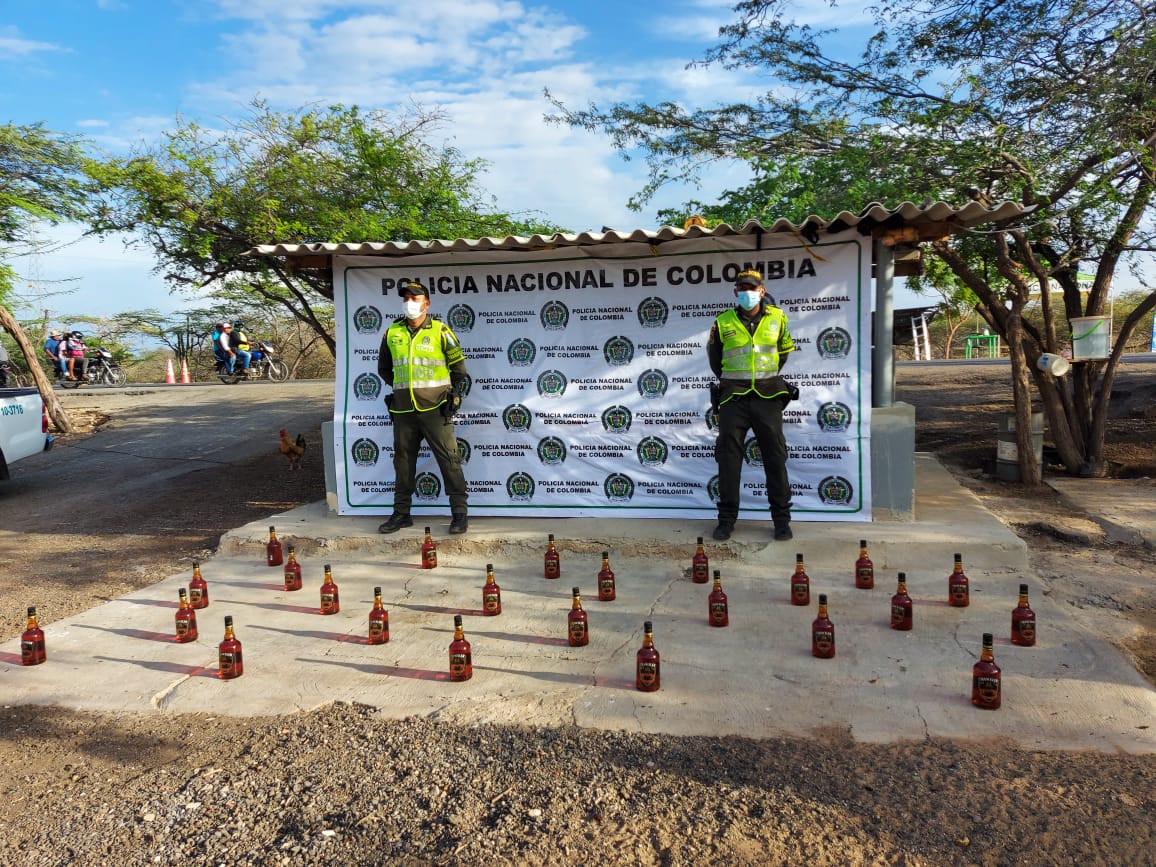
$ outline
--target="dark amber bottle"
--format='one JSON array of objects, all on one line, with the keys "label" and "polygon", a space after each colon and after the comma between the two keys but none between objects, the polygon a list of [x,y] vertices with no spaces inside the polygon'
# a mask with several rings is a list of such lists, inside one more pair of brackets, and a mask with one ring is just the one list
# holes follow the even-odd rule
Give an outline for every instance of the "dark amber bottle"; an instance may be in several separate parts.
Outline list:
[{"label": "dark amber bottle", "polygon": [[549,534],[547,546],[544,557],[544,578],[549,579],[556,579],[560,577],[560,555],[556,547],[554,534]]},{"label": "dark amber bottle", "polygon": [[449,672],[450,680],[456,682],[469,680],[472,676],[472,654],[471,645],[464,635],[461,615],[454,615],[454,636],[449,648]]},{"label": "dark amber bottle", "polygon": [[438,563],[436,542],[432,538],[430,527],[425,527],[425,537],[421,546],[421,564],[423,569],[433,569],[437,567]]},{"label": "dark amber bottle", "polygon": [[287,545],[287,558],[284,569],[284,590],[289,591],[294,591],[301,590],[303,585],[302,578],[302,572],[300,564],[296,560],[294,545]]},{"label": "dark amber bottle", "polygon": [[809,606],[810,602],[809,576],[806,574],[803,553],[797,553],[795,570],[790,580],[790,601],[792,605],[801,606]]},{"label": "dark amber bottle", "polygon": [[1001,670],[994,660],[993,637],[991,633],[984,633],[980,660],[973,666],[972,693],[972,705],[982,709],[997,709],[1001,706],[1002,696]]},{"label": "dark amber bottle", "polygon": [[1011,625],[1011,643],[1018,646],[1031,647],[1036,643],[1037,632],[1036,627],[1036,615],[1029,605],[1027,584],[1019,584],[1019,598],[1017,606],[1012,612]]},{"label": "dark amber bottle", "polygon": [[898,572],[897,591],[891,598],[890,619],[890,628],[901,631],[910,631],[913,626],[913,602],[907,591],[905,572]]},{"label": "dark amber bottle", "polygon": [[599,601],[612,601],[616,599],[616,594],[615,575],[610,566],[608,552],[603,550],[601,568],[597,578],[598,594]]},{"label": "dark amber bottle", "polygon": [[697,537],[697,545],[696,550],[692,558],[691,571],[691,575],[693,583],[699,583],[706,584],[709,580],[709,561],[704,548],[704,542],[703,537]]},{"label": "dark amber bottle", "polygon": [[178,592],[179,596],[179,606],[175,616],[175,642],[184,643],[195,641],[198,635],[196,616],[195,610],[191,608],[185,588],[180,588]]},{"label": "dark amber bottle", "polygon": [[272,567],[281,566],[283,562],[281,542],[277,538],[274,525],[269,527],[269,539],[267,543],[267,566]]},{"label": "dark amber bottle", "polygon": [[572,587],[572,608],[567,617],[567,631],[569,645],[573,647],[586,646],[589,640],[588,621],[587,613],[582,609],[579,587]]},{"label": "dark amber bottle", "polygon": [[721,588],[721,575],[720,570],[715,570],[713,574],[714,579],[713,588],[708,598],[708,621],[711,626],[718,627],[725,627],[729,625],[729,615],[727,595]]},{"label": "dark amber bottle", "polygon": [[223,679],[230,679],[240,677],[244,669],[241,643],[235,636],[232,616],[225,616],[224,620],[225,630],[224,637],[218,647],[218,678]]},{"label": "dark amber bottle", "polygon": [[33,605],[27,608],[27,625],[21,636],[21,664],[27,666],[40,664],[46,662],[46,649],[44,631],[39,627],[36,609]]},{"label": "dark amber bottle", "polygon": [[860,553],[855,565],[855,587],[862,589],[872,589],[874,586],[874,574],[873,563],[868,555],[866,540],[860,540]]},{"label": "dark amber bottle", "polygon": [[484,613],[489,616],[501,615],[502,609],[500,588],[495,579],[493,563],[486,565],[486,581],[482,589],[482,605]]},{"label": "dark amber bottle", "polygon": [[835,639],[835,627],[828,615],[828,602],[826,594],[819,594],[818,615],[811,625],[812,641],[812,655],[819,658],[833,658],[836,652]]},{"label": "dark amber bottle", "polygon": [[969,580],[964,573],[962,565],[962,557],[961,553],[955,553],[953,570],[948,577],[948,604],[953,607],[969,607]]},{"label": "dark amber bottle", "polygon": [[324,576],[320,591],[320,613],[324,615],[337,614],[340,610],[339,589],[333,580],[330,564],[325,564],[324,569]]},{"label": "dark amber bottle", "polygon": [[640,691],[657,691],[660,687],[660,655],[654,645],[652,622],[647,620],[644,624],[644,633],[642,645],[636,655],[636,688]]},{"label": "dark amber bottle", "polygon": [[388,612],[384,606],[381,593],[381,587],[375,587],[373,605],[369,614],[368,625],[368,644],[374,645],[389,643],[389,619]]},{"label": "dark amber bottle", "polygon": [[189,601],[192,608],[198,610],[207,608],[209,604],[209,595],[207,584],[201,574],[199,560],[194,560],[192,577],[189,583]]}]

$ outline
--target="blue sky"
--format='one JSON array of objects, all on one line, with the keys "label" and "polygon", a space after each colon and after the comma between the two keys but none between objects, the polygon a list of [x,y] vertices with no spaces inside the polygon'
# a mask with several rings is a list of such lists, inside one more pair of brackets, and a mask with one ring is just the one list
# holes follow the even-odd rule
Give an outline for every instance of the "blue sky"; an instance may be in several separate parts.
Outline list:
[{"label": "blue sky", "polygon": [[[623,161],[603,136],[544,123],[546,86],[568,105],[671,98],[689,106],[706,106],[752,96],[767,84],[725,69],[688,69],[716,40],[719,26],[731,20],[733,0],[669,0],[663,4],[546,0],[209,0],[40,0],[5,4],[0,24],[0,104],[8,109],[2,121],[20,124],[43,122],[50,130],[80,134],[111,154],[157,140],[178,115],[210,127],[240,116],[254,96],[286,110],[316,102],[402,110],[414,103],[447,115],[438,135],[467,155],[490,162],[481,184],[504,211],[533,211],[572,230],[653,227],[656,209],[695,197],[708,199],[746,179],[740,166],[720,167],[705,178],[703,189],[670,189],[641,213],[629,212],[625,203],[645,182],[644,163]],[[103,315],[146,307],[177,310],[188,300],[170,295],[161,277],[151,274],[151,254],[116,241],[84,241],[16,265],[34,289],[74,291],[37,301],[57,313]],[[808,14],[838,15],[844,25],[854,17],[823,4],[804,4]],[[71,227],[44,233],[46,242],[72,240],[78,231]]]}]

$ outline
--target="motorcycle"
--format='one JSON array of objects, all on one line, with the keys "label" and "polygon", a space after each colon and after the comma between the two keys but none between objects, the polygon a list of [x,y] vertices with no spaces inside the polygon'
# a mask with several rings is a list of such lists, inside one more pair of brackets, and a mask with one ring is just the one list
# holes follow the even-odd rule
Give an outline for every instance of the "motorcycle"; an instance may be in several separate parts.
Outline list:
[{"label": "motorcycle", "polygon": [[91,384],[113,386],[125,386],[128,380],[127,373],[113,359],[112,353],[102,348],[97,348],[94,355],[86,356],[87,365],[84,379],[79,378],[72,380],[58,370],[57,379],[64,388],[76,388],[83,384]]},{"label": "motorcycle", "polygon": [[215,373],[224,384],[235,384],[239,382],[257,380],[266,378],[274,382],[285,382],[289,377],[289,368],[287,364],[276,358],[276,353],[271,344],[265,341],[257,341],[253,350],[250,366],[247,370],[241,368],[238,361],[233,370],[229,373],[227,361],[217,355],[215,365]]}]

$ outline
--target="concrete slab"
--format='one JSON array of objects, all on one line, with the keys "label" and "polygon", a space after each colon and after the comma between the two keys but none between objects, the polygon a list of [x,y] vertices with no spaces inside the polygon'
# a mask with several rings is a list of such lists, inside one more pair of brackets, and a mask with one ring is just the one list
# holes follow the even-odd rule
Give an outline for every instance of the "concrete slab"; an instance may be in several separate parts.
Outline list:
[{"label": "concrete slab", "polygon": [[[951,737],[1005,737],[1032,747],[1156,752],[1156,692],[1112,647],[1087,633],[1039,591],[1031,599],[1041,624],[1036,648],[1013,648],[1006,637],[1020,581],[1036,586],[1023,544],[928,455],[917,459],[916,521],[866,524],[797,523],[791,543],[771,543],[768,524],[743,523],[728,544],[709,542],[710,525],[697,522],[475,519],[465,537],[445,536],[446,516],[428,519],[439,542],[439,568],[418,568],[422,525],[389,537],[375,533],[381,518],[337,518],[319,503],[275,517],[279,537],[296,545],[304,570],[305,590],[284,592],[279,570],[263,565],[268,520],[227,533],[217,557],[202,565],[212,604],[198,614],[200,638],[189,645],[172,641],[177,594],[188,572],[46,627],[48,663],[27,669],[19,664],[19,641],[0,644],[0,690],[6,703],[56,704],[83,709],[251,715],[286,713],[336,700],[370,703],[385,717],[426,715],[467,723],[501,722],[579,726],[661,733],[773,737],[838,725],[864,741]],[[809,628],[816,608],[791,606],[787,592],[796,552],[804,553],[814,601],[825,591],[837,630],[837,658],[821,661],[810,656]],[[970,706],[970,673],[984,631],[993,631],[1006,694],[1000,712],[982,712]],[[690,559],[697,535],[708,536],[707,550],[729,596],[731,626],[719,629],[706,624],[708,585],[689,581]],[[634,690],[634,656],[649,618],[662,659],[662,690],[653,694]],[[473,648],[474,678],[466,683],[449,683],[446,662],[454,614],[462,614]],[[233,615],[246,658],[243,678],[217,680],[216,648],[225,615]],[[905,570],[915,606],[915,630],[904,634],[888,628],[889,605],[898,570]],[[578,649],[567,646],[565,623],[572,586],[579,585],[590,618],[591,644]],[[390,612],[391,642],[369,647],[365,636],[373,586],[381,586]],[[946,605],[946,579],[955,552],[962,553],[973,591],[969,609]],[[851,573],[860,538],[867,539],[877,569],[875,590],[856,590]],[[342,611],[327,617],[318,612],[322,566],[329,562],[341,591]],[[481,586],[490,561],[502,588],[503,614],[494,618],[481,613]],[[597,602],[595,580],[602,550],[609,550],[619,595],[614,602]],[[555,532],[564,561],[561,580],[544,580],[541,557],[547,532]]]}]

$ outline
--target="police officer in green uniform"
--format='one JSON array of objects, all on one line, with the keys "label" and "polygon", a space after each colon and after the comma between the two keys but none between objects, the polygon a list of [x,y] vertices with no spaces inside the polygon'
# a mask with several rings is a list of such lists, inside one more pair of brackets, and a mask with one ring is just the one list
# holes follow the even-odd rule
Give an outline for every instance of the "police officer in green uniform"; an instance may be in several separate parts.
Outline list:
[{"label": "police officer in green uniform", "polygon": [[458,387],[466,377],[465,359],[458,340],[449,327],[428,313],[430,303],[429,290],[419,282],[409,281],[400,286],[399,293],[404,300],[404,315],[393,322],[383,336],[378,359],[378,373],[393,390],[386,398],[394,431],[394,455],[395,485],[393,513],[379,528],[380,533],[391,533],[414,525],[410,512],[416,481],[416,462],[421,440],[428,443],[437,461],[450,504],[452,517],[449,529],[450,534],[466,533],[468,527],[466,486],[452,420],[461,403]]},{"label": "police officer in green uniform", "polygon": [[760,271],[748,270],[737,274],[734,292],[738,306],[718,315],[708,338],[707,351],[711,371],[719,378],[718,395],[719,429],[716,448],[719,476],[718,524],[712,535],[717,541],[730,538],[739,513],[741,472],[745,437],[753,429],[761,453],[775,540],[789,540],[793,536],[790,526],[791,491],[786,469],[787,450],[782,425],[782,411],[791,398],[792,387],[779,375],[794,347],[785,313],[767,297]]}]

